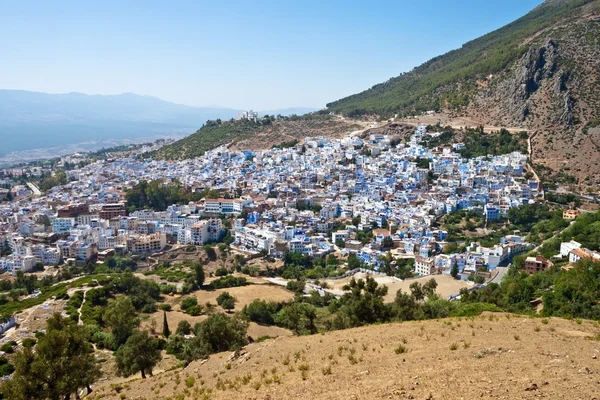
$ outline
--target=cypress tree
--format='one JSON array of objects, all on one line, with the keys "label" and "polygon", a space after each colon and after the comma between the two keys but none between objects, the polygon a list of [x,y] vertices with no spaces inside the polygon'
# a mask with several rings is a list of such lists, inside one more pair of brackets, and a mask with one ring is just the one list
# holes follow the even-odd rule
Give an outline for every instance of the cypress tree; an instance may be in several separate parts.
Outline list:
[{"label": "cypress tree", "polygon": [[170,332],[166,315],[166,311],[163,311],[163,335],[166,339],[167,338],[170,336]]},{"label": "cypress tree", "polygon": [[458,265],[455,263],[452,267],[451,272],[451,276],[456,279],[457,279],[459,272]]}]

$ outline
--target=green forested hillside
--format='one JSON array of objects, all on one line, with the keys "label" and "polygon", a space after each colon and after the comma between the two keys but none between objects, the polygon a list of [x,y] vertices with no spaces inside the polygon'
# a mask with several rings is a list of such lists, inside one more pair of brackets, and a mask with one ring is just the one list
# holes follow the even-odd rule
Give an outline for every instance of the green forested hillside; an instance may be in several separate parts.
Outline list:
[{"label": "green forested hillside", "polygon": [[183,159],[201,156],[208,150],[227,144],[238,144],[241,148],[250,150],[260,148],[270,148],[274,146],[286,146],[290,143],[310,136],[335,135],[348,132],[359,127],[342,121],[337,118],[321,114],[308,114],[301,116],[293,115],[289,117],[277,116],[266,116],[256,121],[250,120],[208,121],[195,133],[170,145],[165,146],[152,155],[157,159]]},{"label": "green forested hillside", "polygon": [[265,122],[254,122],[250,120],[244,120],[224,122],[220,120],[206,122],[198,131],[191,135],[170,145],[163,147],[154,155],[158,158],[174,159],[177,158],[189,158],[199,156],[208,150],[231,142],[235,139],[240,139],[254,134],[270,124],[271,120],[265,120]]},{"label": "green forested hillside", "polygon": [[363,92],[326,104],[329,110],[349,116],[357,116],[371,114],[387,117],[397,113],[403,115],[430,110],[461,107],[469,103],[471,95],[476,91],[478,80],[485,80],[488,75],[499,73],[528,50],[526,41],[537,33],[560,22],[564,22],[575,19],[588,12],[600,10],[600,0],[548,0],[523,17],[508,25],[479,38],[464,44],[461,48],[432,59],[411,71],[377,85]]}]

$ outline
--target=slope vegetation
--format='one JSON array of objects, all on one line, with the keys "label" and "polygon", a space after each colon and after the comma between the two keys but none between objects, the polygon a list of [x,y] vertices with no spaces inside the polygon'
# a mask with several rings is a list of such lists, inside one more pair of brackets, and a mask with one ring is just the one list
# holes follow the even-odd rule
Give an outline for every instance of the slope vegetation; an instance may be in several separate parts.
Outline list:
[{"label": "slope vegetation", "polygon": [[598,0],[572,0],[570,1],[548,1],[514,22],[484,36],[467,43],[458,49],[432,59],[409,72],[377,85],[363,92],[326,104],[330,110],[352,116],[367,114],[375,114],[387,117],[397,113],[403,114],[421,111],[440,109],[446,105],[453,107],[469,104],[469,96],[478,89],[477,80],[484,80],[491,74],[495,74],[504,70],[528,51],[527,40],[559,22],[567,23],[575,20],[590,8],[595,9],[598,5]]},{"label": "slope vegetation", "polygon": [[183,369],[176,369],[158,374],[145,380],[138,378],[124,382],[107,382],[95,391],[96,398],[111,399],[289,399],[293,398],[338,399],[414,399],[481,398],[530,399],[538,397],[553,398],[594,398],[600,388],[596,373],[600,368],[600,345],[594,338],[599,331],[596,323],[585,321],[571,321],[554,318],[543,320],[505,314],[485,314],[475,318],[387,324],[301,337],[283,337],[249,345],[237,353],[218,353],[205,362],[194,362]]},{"label": "slope vegetation", "polygon": [[295,116],[278,118],[266,117],[256,121],[248,120],[237,120],[225,121],[217,120],[209,121],[193,134],[161,149],[154,154],[154,158],[169,159],[186,159],[201,156],[207,151],[219,146],[225,145],[243,150],[250,150],[270,148],[281,144],[285,142],[289,143],[313,136],[339,136],[360,128],[360,126],[331,116],[312,114],[299,117]]},{"label": "slope vegetation", "polygon": [[532,158],[546,178],[548,184],[571,185],[598,190],[600,167],[600,133],[598,129],[600,106],[600,0],[555,0],[547,1],[523,17],[500,29],[467,43],[461,48],[435,58],[409,72],[357,94],[328,104],[328,110],[348,116],[373,116],[384,117],[417,115],[427,110],[434,110],[443,114],[472,121],[476,124],[528,129],[532,137]]}]

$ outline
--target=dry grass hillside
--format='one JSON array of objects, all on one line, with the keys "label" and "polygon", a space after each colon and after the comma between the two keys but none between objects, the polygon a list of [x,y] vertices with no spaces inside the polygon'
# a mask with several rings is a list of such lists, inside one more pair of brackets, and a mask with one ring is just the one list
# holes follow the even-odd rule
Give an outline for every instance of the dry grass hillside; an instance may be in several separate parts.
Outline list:
[{"label": "dry grass hillside", "polygon": [[288,146],[301,141],[308,137],[322,136],[335,137],[342,137],[355,130],[362,129],[361,124],[327,115],[310,114],[300,117],[277,119],[264,118],[256,121],[247,120],[215,121],[208,121],[203,127],[193,134],[162,148],[152,155],[156,158],[167,159],[183,159],[201,156],[207,151],[226,144],[231,150],[258,150],[269,149],[275,146]]},{"label": "dry grass hillside", "polygon": [[506,314],[486,314],[477,317],[388,324],[300,337],[281,337],[249,345],[237,354],[222,353],[211,356],[208,361],[194,362],[183,369],[174,369],[143,380],[139,377],[117,383],[108,381],[95,388],[92,397],[99,399],[395,399],[463,399],[486,398],[509,399],[597,399],[600,392],[600,342],[596,339],[600,329],[596,322],[555,319],[544,320]]}]

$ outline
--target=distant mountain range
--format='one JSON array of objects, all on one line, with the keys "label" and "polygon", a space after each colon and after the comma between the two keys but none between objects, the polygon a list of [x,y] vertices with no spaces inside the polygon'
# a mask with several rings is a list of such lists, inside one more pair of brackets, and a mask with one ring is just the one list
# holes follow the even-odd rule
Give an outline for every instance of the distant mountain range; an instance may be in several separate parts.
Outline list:
[{"label": "distant mountain range", "polygon": [[[216,107],[192,107],[173,103],[153,97],[128,93],[117,95],[90,95],[79,93],[53,94],[15,90],[0,90],[0,135],[2,142],[0,149],[0,156],[15,152],[82,143],[116,141],[122,140],[133,141],[162,136],[185,135],[194,132],[208,120],[234,118],[241,110]],[[258,113],[280,115],[302,114],[315,110],[307,108],[289,108],[291,109],[271,110]]]}]

